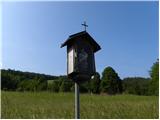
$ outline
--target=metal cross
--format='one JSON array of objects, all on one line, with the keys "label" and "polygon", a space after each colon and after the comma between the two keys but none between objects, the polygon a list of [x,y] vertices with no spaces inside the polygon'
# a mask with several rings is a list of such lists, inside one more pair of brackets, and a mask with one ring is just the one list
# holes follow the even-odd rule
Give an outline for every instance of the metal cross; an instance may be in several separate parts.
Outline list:
[{"label": "metal cross", "polygon": [[88,27],[88,24],[87,26],[86,22],[85,20],[83,24],[80,25],[84,26],[85,31],[86,31],[86,27]]}]

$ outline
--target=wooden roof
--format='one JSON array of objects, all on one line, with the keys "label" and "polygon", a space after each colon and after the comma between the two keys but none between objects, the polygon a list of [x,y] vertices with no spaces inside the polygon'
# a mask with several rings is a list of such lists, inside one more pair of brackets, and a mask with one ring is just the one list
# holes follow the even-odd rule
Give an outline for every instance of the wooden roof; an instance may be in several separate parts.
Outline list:
[{"label": "wooden roof", "polygon": [[85,37],[85,41],[86,39],[93,47],[94,52],[96,52],[102,48],[98,45],[98,43],[89,35],[90,34],[85,31],[84,31],[77,33],[69,36],[69,37],[61,46],[61,48],[69,44],[72,44],[76,39],[75,38],[81,37]]}]

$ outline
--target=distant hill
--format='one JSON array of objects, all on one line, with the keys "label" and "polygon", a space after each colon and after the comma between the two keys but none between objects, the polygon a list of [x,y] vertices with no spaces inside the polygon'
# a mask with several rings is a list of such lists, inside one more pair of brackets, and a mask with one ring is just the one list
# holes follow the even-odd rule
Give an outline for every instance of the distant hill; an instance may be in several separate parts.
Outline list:
[{"label": "distant hill", "polygon": [[65,80],[68,78],[65,76],[56,76],[43,74],[31,72],[26,72],[15,70],[7,69],[9,70],[1,69],[1,90],[7,90],[12,91],[12,90],[16,91],[14,90],[23,91],[29,91],[46,90],[47,88],[47,83],[50,81],[54,81],[54,80],[56,81]]},{"label": "distant hill", "polygon": [[43,74],[31,72],[25,72],[17,70],[7,69],[8,70],[2,69],[1,70],[1,74],[8,74],[20,77],[25,78],[32,79],[36,77],[38,77],[48,80],[53,80],[58,78],[60,76],[56,76]]}]

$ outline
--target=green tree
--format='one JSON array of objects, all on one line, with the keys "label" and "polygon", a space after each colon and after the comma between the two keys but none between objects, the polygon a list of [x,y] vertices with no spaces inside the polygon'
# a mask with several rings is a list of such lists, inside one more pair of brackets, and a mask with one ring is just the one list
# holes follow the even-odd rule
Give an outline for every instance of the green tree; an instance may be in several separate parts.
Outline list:
[{"label": "green tree", "polygon": [[152,95],[158,95],[159,93],[159,60],[157,60],[153,65],[151,68],[150,74],[151,80],[149,89],[149,93]]},{"label": "green tree", "polygon": [[148,95],[148,91],[150,80],[149,78],[135,77],[127,77],[129,78],[124,78],[122,82],[123,84],[124,93],[130,94],[143,95]]},{"label": "green tree", "polygon": [[41,78],[35,79],[38,81],[37,90],[39,91],[43,91],[47,89],[47,79],[46,81],[44,77],[39,77]]},{"label": "green tree", "polygon": [[11,74],[6,73],[3,71],[1,71],[1,89],[4,90],[16,90],[19,80],[19,77],[17,76],[15,76]]},{"label": "green tree", "polygon": [[112,67],[106,67],[103,72],[102,74],[101,87],[101,92],[105,92],[109,94],[114,94],[123,92],[122,91],[122,84],[120,79],[118,75]]},{"label": "green tree", "polygon": [[20,91],[34,91],[35,89],[35,85],[34,85],[32,80],[26,79],[27,80],[22,80],[18,85],[18,86],[17,90]]},{"label": "green tree", "polygon": [[90,91],[90,88],[89,81],[85,81],[85,82],[79,84],[79,89],[81,93],[86,93]]},{"label": "green tree", "polygon": [[90,80],[90,92],[92,93],[96,93],[97,95],[100,91],[99,87],[100,89],[100,82],[101,82],[99,73],[97,72],[94,76],[94,78]]},{"label": "green tree", "polygon": [[60,87],[60,92],[70,92],[73,85],[71,81],[65,81],[67,80],[63,81]]},{"label": "green tree", "polygon": [[54,80],[51,84],[51,91],[55,92],[59,92],[60,82],[59,80]]}]

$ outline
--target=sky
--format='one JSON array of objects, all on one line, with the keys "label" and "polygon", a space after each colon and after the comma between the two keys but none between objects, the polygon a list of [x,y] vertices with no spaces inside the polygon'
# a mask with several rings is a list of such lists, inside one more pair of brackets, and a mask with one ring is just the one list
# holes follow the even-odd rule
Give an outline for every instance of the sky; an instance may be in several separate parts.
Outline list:
[{"label": "sky", "polygon": [[3,69],[8,69],[8,68],[17,70],[48,74],[53,75],[67,75],[66,52],[66,48],[60,48],[60,45],[71,35],[83,31],[82,23],[86,21],[88,25],[87,32],[95,39],[102,49],[95,54],[96,68],[97,72],[102,73],[105,67],[111,66],[118,74],[122,79],[126,77],[149,77],[149,72],[152,65],[158,58],[159,51],[158,40],[159,29],[158,26],[158,1],[128,2],[113,2],[109,1],[103,2],[85,2],[87,1],[79,2],[53,2],[3,2],[2,5],[2,53],[1,60]]}]

